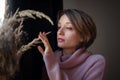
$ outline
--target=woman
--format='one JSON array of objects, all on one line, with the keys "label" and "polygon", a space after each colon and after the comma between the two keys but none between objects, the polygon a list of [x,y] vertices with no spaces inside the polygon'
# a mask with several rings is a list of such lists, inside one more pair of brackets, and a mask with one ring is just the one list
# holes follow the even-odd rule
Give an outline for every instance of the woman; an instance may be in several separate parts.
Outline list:
[{"label": "woman", "polygon": [[74,9],[69,9],[59,12],[58,17],[58,24],[57,39],[58,47],[61,49],[54,52],[53,51],[45,34],[45,32],[40,32],[39,37],[42,41],[45,47],[45,51],[41,46],[38,46],[38,50],[42,53],[45,64],[49,78],[51,80],[103,80],[105,67],[105,60],[103,56],[99,54],[94,54],[91,52],[87,51],[87,49],[94,41],[96,37],[96,27],[93,21],[89,15],[82,11]]}]

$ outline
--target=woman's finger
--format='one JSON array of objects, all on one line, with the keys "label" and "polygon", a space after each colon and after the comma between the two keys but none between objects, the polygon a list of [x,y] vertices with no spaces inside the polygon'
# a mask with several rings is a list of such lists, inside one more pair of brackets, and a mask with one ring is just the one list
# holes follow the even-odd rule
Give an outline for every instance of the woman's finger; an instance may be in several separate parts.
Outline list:
[{"label": "woman's finger", "polygon": [[49,46],[49,42],[44,31],[43,33],[40,32],[39,38],[41,39],[45,47],[48,47]]},{"label": "woman's finger", "polygon": [[44,52],[44,51],[42,47],[40,46],[37,47],[38,49],[42,54],[43,56]]},{"label": "woman's finger", "polygon": [[52,49],[49,42],[45,32],[41,33],[40,31],[39,37],[42,41],[44,45],[45,49],[44,51],[40,49],[39,50],[43,52],[40,52],[44,54],[47,53],[52,52]]}]

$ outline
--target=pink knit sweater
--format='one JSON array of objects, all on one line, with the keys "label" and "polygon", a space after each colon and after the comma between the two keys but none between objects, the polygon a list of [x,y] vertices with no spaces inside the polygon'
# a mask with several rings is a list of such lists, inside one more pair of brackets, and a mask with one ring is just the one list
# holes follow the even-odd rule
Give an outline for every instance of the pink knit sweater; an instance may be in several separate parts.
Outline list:
[{"label": "pink knit sweater", "polygon": [[85,51],[82,49],[78,49],[77,51],[72,54],[73,55],[62,56],[62,52],[60,51],[55,52],[55,56],[53,53],[47,53],[43,56],[44,60],[48,75],[50,79],[51,80],[103,80],[104,73],[105,67],[105,60],[103,56],[98,54],[91,54],[90,52],[86,51]]}]

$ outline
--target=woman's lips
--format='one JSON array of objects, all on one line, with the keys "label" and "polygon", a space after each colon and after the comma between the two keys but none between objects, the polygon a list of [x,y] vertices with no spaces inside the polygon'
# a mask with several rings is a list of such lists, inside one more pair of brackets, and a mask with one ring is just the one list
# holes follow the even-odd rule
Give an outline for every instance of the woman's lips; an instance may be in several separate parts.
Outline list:
[{"label": "woman's lips", "polygon": [[64,39],[60,38],[57,39],[58,42],[61,42],[66,41]]}]

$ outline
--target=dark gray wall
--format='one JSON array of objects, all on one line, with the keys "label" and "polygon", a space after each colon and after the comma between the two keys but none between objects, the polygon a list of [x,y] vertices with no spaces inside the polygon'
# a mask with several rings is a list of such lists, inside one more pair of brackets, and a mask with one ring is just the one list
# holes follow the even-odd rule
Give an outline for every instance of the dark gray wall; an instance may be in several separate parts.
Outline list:
[{"label": "dark gray wall", "polygon": [[94,52],[100,53],[105,56],[107,62],[106,79],[107,80],[120,80],[120,41],[119,43],[120,39],[120,11],[119,0],[63,0],[64,8],[75,8],[80,9],[86,12],[91,15],[97,26],[97,30],[98,32],[96,41],[94,43],[89,49],[93,51]]}]

